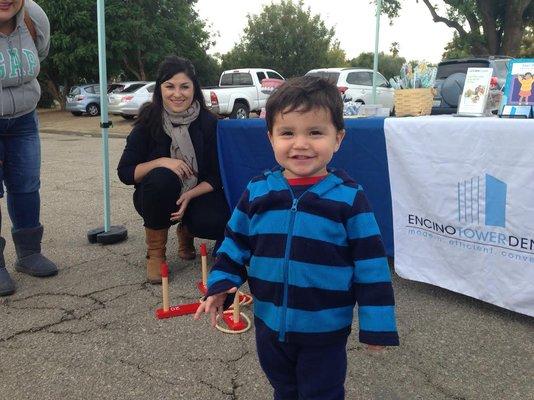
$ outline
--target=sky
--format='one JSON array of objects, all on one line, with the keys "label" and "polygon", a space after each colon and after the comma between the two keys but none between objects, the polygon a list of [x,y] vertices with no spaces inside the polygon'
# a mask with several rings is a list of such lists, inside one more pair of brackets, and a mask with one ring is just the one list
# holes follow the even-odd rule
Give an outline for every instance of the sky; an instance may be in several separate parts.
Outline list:
[{"label": "sky", "polygon": [[[398,41],[401,56],[409,60],[423,60],[434,63],[440,62],[445,44],[451,40],[454,30],[441,23],[435,23],[426,7],[421,1],[411,0],[401,0],[402,11],[391,27],[386,16],[381,17],[380,26],[379,51],[389,52],[392,42]],[[311,9],[312,14],[319,14],[327,27],[335,27],[336,35],[349,60],[364,52],[374,52],[375,42],[375,5],[368,0],[305,0],[304,4]],[[211,26],[210,31],[220,36],[213,36],[217,44],[209,50],[210,54],[228,52],[239,41],[247,22],[247,14],[257,15],[261,13],[263,6],[280,0],[198,0],[196,7],[199,16]]]}]

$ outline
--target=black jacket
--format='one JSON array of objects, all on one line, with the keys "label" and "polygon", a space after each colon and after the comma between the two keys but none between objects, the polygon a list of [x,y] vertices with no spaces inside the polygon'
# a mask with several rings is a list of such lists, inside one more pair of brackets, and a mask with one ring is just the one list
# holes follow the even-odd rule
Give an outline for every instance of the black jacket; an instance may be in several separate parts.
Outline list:
[{"label": "black jacket", "polygon": [[[219,170],[216,135],[217,123],[217,118],[212,114],[202,109],[197,119],[190,124],[189,128],[189,132],[198,162],[198,182],[207,181],[216,191],[222,188],[221,180]],[[138,164],[146,162],[162,157],[170,157],[170,152],[171,138],[163,132],[156,141],[151,137],[144,125],[136,125],[127,138],[127,142],[117,168],[119,179],[124,183],[128,185],[136,185],[134,181],[134,172],[135,168]]]}]

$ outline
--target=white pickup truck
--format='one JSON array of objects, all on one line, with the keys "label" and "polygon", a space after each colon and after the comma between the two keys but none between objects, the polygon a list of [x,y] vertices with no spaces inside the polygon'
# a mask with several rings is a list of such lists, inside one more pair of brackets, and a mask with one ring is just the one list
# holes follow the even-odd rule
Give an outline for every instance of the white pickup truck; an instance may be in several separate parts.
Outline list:
[{"label": "white pickup truck", "polygon": [[[272,89],[285,79],[274,70],[266,69],[247,68],[249,69],[242,69],[228,70],[223,72],[220,77],[219,86],[215,87],[204,87],[202,90],[207,107],[213,112],[217,114],[235,119],[244,119],[248,118],[251,111],[259,112],[264,107]],[[262,81],[268,81],[270,87],[262,87]]]}]

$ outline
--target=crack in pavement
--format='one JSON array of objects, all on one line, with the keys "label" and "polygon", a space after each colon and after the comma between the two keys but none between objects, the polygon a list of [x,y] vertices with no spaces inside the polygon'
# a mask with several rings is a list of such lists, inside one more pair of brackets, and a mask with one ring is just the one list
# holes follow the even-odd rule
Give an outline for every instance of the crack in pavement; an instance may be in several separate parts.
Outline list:
[{"label": "crack in pavement", "polygon": [[149,372],[142,368],[141,364],[140,363],[136,364],[128,361],[121,358],[119,362],[125,365],[127,365],[134,368],[139,371],[142,375],[145,375],[154,380],[157,382],[162,382],[169,385],[173,386],[177,385],[175,381],[170,381],[159,376],[155,376]]},{"label": "crack in pavement", "polygon": [[[0,337],[0,345],[8,342],[20,336],[28,334],[32,334],[44,331],[50,333],[56,334],[60,332],[49,329],[64,323],[75,320],[80,321],[95,312],[107,308],[106,303],[110,302],[129,294],[133,292],[122,293],[104,301],[94,297],[97,294],[123,287],[135,286],[138,284],[124,284],[94,291],[83,295],[60,292],[55,292],[40,293],[12,300],[4,303],[5,307],[16,309],[32,309],[39,310],[43,307],[13,307],[10,303],[15,303],[31,299],[49,296],[62,296],[86,299],[94,301],[93,308],[76,317],[74,313],[77,310],[84,310],[86,307],[71,309],[66,309],[62,307],[55,308],[63,313],[58,321],[53,322],[39,326],[33,327],[16,332],[9,336],[5,337]],[[103,324],[105,328],[110,322]],[[64,332],[76,333],[68,330]],[[94,331],[97,327],[89,329]]]}]

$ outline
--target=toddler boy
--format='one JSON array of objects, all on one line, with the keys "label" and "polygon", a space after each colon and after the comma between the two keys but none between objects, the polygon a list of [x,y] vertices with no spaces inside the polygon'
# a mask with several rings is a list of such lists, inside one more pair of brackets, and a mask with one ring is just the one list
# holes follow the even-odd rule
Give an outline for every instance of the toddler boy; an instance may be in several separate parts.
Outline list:
[{"label": "toddler boy", "polygon": [[269,139],[279,166],[251,180],[230,219],[216,262],[209,275],[206,299],[195,315],[196,319],[208,312],[213,326],[217,314],[230,304],[234,293],[247,279],[253,296],[257,350],[261,366],[274,389],[274,399],[343,399],[347,365],[346,342],[351,329],[354,307],[358,303],[359,325],[359,340],[374,349],[399,344],[394,311],[394,299],[389,268],[377,223],[361,187],[343,171],[326,169],[344,137],[343,106],[337,87],[322,79],[306,76],[287,81],[269,97],[266,107],[266,119]]}]

